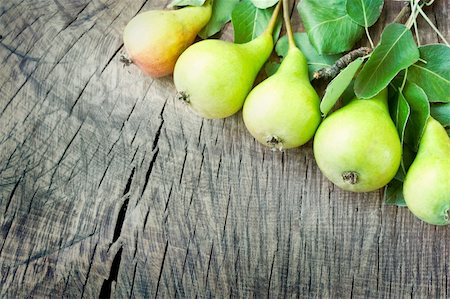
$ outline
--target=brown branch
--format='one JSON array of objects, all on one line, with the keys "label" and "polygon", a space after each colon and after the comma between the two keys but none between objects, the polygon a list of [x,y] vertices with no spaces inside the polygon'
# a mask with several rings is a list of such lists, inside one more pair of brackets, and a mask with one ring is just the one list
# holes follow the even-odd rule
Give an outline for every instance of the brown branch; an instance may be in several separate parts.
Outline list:
[{"label": "brown branch", "polygon": [[400,12],[399,13],[394,19],[392,22],[393,23],[403,23],[403,19],[408,15],[410,14],[411,10],[409,3],[405,1],[404,5]]},{"label": "brown branch", "polygon": [[[314,79],[324,79],[331,80],[339,74],[341,70],[345,68],[352,62],[356,59],[367,55],[371,53],[372,49],[365,47],[360,48],[352,51],[348,53],[336,61],[334,65],[321,69],[317,71],[313,74]],[[405,1],[404,6],[395,18],[394,17],[393,23],[399,23],[403,22],[405,17],[410,14],[411,10],[409,2]]]},{"label": "brown branch", "polygon": [[356,59],[368,55],[373,49],[366,47],[361,47],[350,52],[343,56],[335,62],[332,66],[320,69],[313,74],[314,79],[320,79],[322,78],[327,79],[331,79],[337,76],[341,70],[345,68],[352,62]]}]

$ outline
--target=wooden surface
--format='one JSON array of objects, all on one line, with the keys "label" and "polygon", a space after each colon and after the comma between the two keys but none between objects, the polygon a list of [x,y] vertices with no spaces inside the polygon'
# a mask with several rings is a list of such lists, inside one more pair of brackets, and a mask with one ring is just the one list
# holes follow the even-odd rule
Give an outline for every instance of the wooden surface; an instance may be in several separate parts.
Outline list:
[{"label": "wooden surface", "polygon": [[[384,206],[381,191],[355,195],[339,190],[323,177],[315,163],[310,143],[300,149],[283,152],[273,152],[257,144],[246,130],[240,113],[225,120],[202,120],[191,113],[187,107],[174,99],[175,91],[171,78],[153,80],[145,76],[134,66],[124,68],[120,60],[123,49],[121,34],[126,23],[139,11],[164,7],[169,1],[77,0],[0,0],[0,298],[44,297],[147,297],[218,297],[383,298],[450,298],[450,227],[435,227],[419,221],[404,208]],[[431,19],[449,40],[448,0],[439,0],[426,10]],[[384,25],[392,20],[402,7],[402,2],[387,0],[382,16],[371,32],[376,43]],[[437,36],[421,18],[419,24],[422,42],[438,42]],[[294,11],[295,28],[300,29],[298,13]],[[229,25],[224,37],[232,37]]]}]

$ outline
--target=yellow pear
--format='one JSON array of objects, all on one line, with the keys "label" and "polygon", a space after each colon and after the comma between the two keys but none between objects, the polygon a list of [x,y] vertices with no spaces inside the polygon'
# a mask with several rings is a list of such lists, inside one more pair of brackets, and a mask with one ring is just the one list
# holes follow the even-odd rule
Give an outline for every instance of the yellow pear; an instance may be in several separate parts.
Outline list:
[{"label": "yellow pear", "polygon": [[310,83],[308,75],[308,65],[305,57],[295,44],[289,17],[288,5],[283,5],[284,16],[289,44],[289,50],[276,73],[255,87],[246,98],[243,109],[243,117],[245,125],[254,138],[261,143],[274,149],[286,149],[301,146],[312,138],[321,120],[319,105],[320,101],[316,92]]},{"label": "yellow pear", "polygon": [[241,109],[245,99],[252,87],[258,73],[273,50],[273,39],[272,34],[280,7],[281,1],[274,11],[270,22],[267,28],[263,33],[253,40],[243,44],[236,44],[221,40],[207,40],[199,42],[191,46],[181,55],[176,64],[174,74],[174,83],[181,99],[188,103],[194,112],[205,118],[213,119],[224,118],[232,115]]},{"label": "yellow pear", "polygon": [[155,78],[161,77],[172,74],[177,60],[184,50],[193,43],[198,33],[208,22],[211,16],[211,5],[208,0],[202,7],[186,7],[176,10],[152,10],[139,14],[130,21],[125,28],[123,37],[124,41],[124,45],[131,61],[147,74]]}]

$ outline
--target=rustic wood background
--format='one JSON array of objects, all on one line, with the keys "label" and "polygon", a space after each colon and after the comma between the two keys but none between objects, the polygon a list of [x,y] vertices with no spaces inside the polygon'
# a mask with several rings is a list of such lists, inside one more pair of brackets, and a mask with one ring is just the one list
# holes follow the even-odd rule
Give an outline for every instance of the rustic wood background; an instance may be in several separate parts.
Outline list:
[{"label": "rustic wood background", "polygon": [[[0,297],[12,298],[29,297],[202,297],[335,297],[450,298],[450,227],[435,227],[419,221],[406,209],[383,205],[382,191],[362,194],[353,194],[339,190],[322,176],[314,161],[311,144],[296,150],[273,152],[257,144],[246,130],[240,113],[224,120],[201,120],[173,98],[176,94],[171,78],[156,80],[146,77],[134,66],[124,68],[119,58],[123,51],[121,35],[125,24],[140,11],[165,7],[169,1],[121,0],[0,0],[0,274]],[[448,0],[441,0],[425,10],[437,26],[449,39]],[[376,43],[382,29],[401,9],[403,1],[387,1],[382,16],[371,32]],[[419,17],[421,42],[438,42],[437,34]],[[302,30],[297,11],[293,9],[295,29]],[[228,25],[223,36],[230,39],[232,27]]]}]

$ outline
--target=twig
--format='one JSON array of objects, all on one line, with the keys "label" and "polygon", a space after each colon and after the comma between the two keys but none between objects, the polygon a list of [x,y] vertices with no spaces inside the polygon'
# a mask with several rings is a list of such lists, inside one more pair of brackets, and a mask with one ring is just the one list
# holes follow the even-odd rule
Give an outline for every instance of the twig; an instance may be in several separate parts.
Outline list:
[{"label": "twig", "polygon": [[338,75],[341,70],[348,66],[351,62],[360,57],[363,57],[369,54],[373,49],[366,47],[361,47],[350,52],[343,56],[335,62],[332,66],[318,70],[318,71],[314,72],[313,77],[316,79],[324,78],[325,79],[331,79]]},{"label": "twig", "polygon": [[374,44],[372,40],[367,26],[365,26],[365,29],[367,37],[372,49],[374,48]]},{"label": "twig", "polygon": [[[336,61],[334,65],[324,68],[314,72],[313,76],[315,79],[319,79],[323,78],[328,80],[332,79],[339,74],[340,71],[346,67],[352,62],[359,57],[363,57],[371,53],[372,49],[365,47],[363,47],[352,51],[348,53]],[[411,13],[411,9],[409,1],[405,1],[404,5],[393,21],[393,23],[401,23],[405,17]],[[407,23],[411,21],[411,17],[407,22]],[[427,2],[431,4],[433,0],[431,2]]]},{"label": "twig", "polygon": [[407,2],[406,1],[403,7],[399,13],[394,19],[392,22],[393,23],[404,23],[402,22],[405,17],[411,13],[411,9],[409,3]]},{"label": "twig", "polygon": [[[421,45],[420,41],[420,37],[417,24],[416,18],[414,18],[413,21],[414,30],[415,32],[418,46],[420,46]],[[413,1],[415,0],[410,0],[411,6],[412,7],[414,7],[414,3]],[[412,12],[412,15],[416,14],[415,13],[414,9]]]}]

